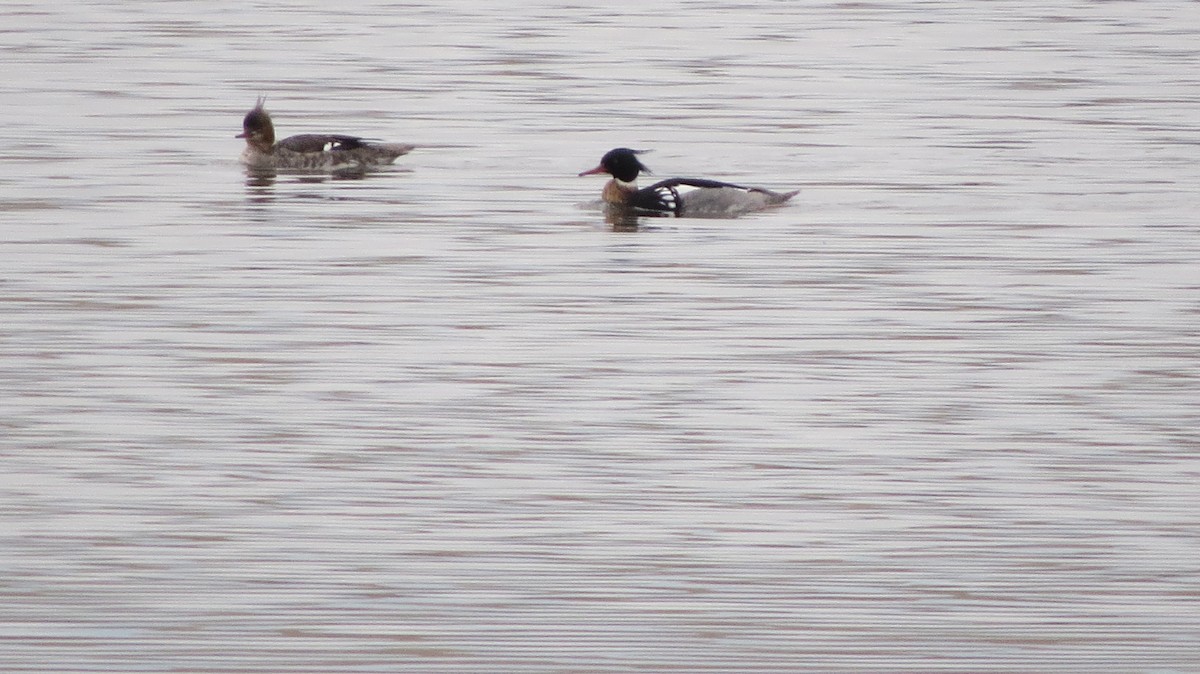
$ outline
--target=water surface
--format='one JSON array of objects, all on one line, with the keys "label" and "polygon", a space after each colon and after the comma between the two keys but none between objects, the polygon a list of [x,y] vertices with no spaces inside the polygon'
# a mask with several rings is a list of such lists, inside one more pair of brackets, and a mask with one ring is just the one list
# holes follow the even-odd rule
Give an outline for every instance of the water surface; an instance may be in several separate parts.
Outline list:
[{"label": "water surface", "polygon": [[[654,4],[600,3],[324,3],[10,4],[4,9],[0,168],[0,578],[0,670],[15,672],[1193,672],[1200,661],[1200,530],[1195,487],[1200,471],[1200,239],[1196,121],[1200,22],[1194,2],[699,2]],[[643,158],[660,176],[697,175],[802,192],[792,206],[731,221],[651,219],[615,228],[594,205],[603,181],[574,177],[615,145],[654,149]],[[236,163],[241,116],[264,94],[281,134],[329,130],[422,145],[394,168],[359,180],[247,176]]]}]

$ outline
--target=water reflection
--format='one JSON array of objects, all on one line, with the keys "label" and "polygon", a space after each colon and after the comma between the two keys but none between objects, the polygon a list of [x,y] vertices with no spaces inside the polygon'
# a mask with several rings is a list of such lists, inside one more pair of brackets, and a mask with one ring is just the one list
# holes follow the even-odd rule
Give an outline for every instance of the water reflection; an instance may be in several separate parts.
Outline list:
[{"label": "water reflection", "polygon": [[[247,187],[265,187],[274,185],[281,174],[294,182],[305,183],[318,183],[341,180],[362,180],[372,175],[380,173],[380,171],[366,170],[356,167],[350,167],[331,171],[311,171],[293,170],[283,171],[275,169],[245,168]],[[387,171],[388,174],[396,171]]]},{"label": "water reflection", "polygon": [[618,232],[633,232],[641,229],[654,227],[656,224],[660,226],[667,223],[664,221],[675,219],[671,214],[650,212],[640,210],[620,204],[605,204],[597,201],[597,208],[604,213],[605,222],[612,226],[612,230]]},{"label": "water reflection", "polygon": [[275,185],[278,175],[275,171],[268,171],[253,169],[246,170],[246,178],[245,185],[252,191],[259,191],[263,188],[273,187]]}]

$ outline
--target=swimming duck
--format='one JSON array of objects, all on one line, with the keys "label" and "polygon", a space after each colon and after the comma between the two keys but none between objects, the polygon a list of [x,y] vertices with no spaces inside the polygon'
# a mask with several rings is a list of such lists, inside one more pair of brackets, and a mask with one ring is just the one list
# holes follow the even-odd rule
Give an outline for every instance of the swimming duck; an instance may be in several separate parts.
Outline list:
[{"label": "swimming duck", "polygon": [[405,144],[370,142],[354,136],[334,134],[304,134],[291,136],[277,142],[271,117],[264,107],[264,101],[260,98],[255,107],[244,116],[242,133],[235,136],[247,140],[240,160],[251,169],[289,169],[319,171],[366,170],[390,164],[398,157],[411,151],[415,146]]},{"label": "swimming duck", "polygon": [[690,217],[731,217],[783,204],[797,194],[799,190],[783,193],[774,192],[763,188],[742,186],[713,180],[692,178],[671,178],[641,189],[637,187],[636,180],[640,172],[651,172],[638,158],[644,151],[616,148],[606,153],[598,166],[579,175],[609,174],[613,178],[604,186],[602,199],[611,206],[630,208],[650,214]]}]

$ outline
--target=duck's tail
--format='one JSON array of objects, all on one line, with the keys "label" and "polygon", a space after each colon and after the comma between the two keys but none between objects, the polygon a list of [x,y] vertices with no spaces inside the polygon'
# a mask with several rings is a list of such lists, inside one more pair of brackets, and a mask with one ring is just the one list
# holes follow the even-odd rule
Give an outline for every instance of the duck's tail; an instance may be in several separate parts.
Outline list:
[{"label": "duck's tail", "polygon": [[753,188],[752,191],[762,194],[766,199],[766,205],[770,206],[779,205],[785,203],[800,193],[799,189],[783,193],[777,192],[762,188]]},{"label": "duck's tail", "polygon": [[367,145],[372,150],[372,154],[379,158],[383,163],[389,163],[393,161],[397,158],[412,151],[416,146],[411,144],[389,143],[382,143],[372,142]]}]

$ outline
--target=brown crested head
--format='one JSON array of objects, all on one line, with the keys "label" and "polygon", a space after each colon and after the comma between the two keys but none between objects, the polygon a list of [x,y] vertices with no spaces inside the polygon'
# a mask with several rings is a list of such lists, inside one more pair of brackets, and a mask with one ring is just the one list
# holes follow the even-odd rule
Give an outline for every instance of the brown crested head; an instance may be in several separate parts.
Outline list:
[{"label": "brown crested head", "polygon": [[243,132],[235,137],[246,139],[249,144],[269,147],[275,143],[273,124],[270,116],[264,107],[265,99],[259,98],[254,109],[248,112],[243,119]]}]

